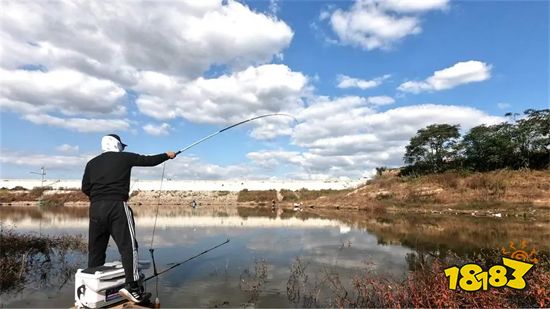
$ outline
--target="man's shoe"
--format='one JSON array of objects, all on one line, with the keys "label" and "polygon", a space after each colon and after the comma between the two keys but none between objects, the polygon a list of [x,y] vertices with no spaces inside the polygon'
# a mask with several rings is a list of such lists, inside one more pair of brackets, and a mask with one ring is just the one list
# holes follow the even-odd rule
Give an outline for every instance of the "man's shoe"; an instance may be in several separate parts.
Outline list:
[{"label": "man's shoe", "polygon": [[143,287],[134,282],[130,284],[126,284],[123,288],[119,290],[119,295],[128,300],[135,303],[140,303],[146,299],[146,295],[144,291]]}]

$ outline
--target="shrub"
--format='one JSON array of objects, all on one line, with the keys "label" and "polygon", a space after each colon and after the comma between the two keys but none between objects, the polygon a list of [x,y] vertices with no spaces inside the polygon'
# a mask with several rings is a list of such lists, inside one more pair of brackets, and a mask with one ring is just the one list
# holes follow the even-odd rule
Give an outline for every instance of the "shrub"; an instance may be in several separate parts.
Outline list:
[{"label": "shrub", "polygon": [[278,199],[277,198],[277,191],[275,190],[252,190],[242,189],[238,194],[237,202],[264,202],[274,200]]},{"label": "shrub", "polygon": [[78,266],[73,263],[69,263],[66,259],[68,251],[86,252],[87,245],[85,240],[81,235],[41,236],[26,234],[15,233],[12,229],[2,229],[0,232],[0,269],[0,292],[6,292],[18,289],[22,287],[27,283],[35,280],[43,284],[49,281],[60,281],[64,285],[72,275]]},{"label": "shrub", "polygon": [[298,200],[299,199],[297,194],[294,191],[286,189],[282,189],[279,191],[283,198],[282,197],[282,201],[288,201],[293,202]]}]

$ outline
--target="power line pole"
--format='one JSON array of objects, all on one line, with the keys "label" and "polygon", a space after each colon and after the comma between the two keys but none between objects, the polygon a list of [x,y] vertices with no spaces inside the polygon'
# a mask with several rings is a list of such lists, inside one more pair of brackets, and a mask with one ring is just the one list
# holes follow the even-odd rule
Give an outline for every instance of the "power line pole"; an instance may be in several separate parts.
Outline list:
[{"label": "power line pole", "polygon": [[46,170],[44,166],[41,167],[41,171],[40,173],[36,172],[29,172],[33,174],[41,175],[41,188],[43,188],[45,179],[46,171],[44,170]]}]

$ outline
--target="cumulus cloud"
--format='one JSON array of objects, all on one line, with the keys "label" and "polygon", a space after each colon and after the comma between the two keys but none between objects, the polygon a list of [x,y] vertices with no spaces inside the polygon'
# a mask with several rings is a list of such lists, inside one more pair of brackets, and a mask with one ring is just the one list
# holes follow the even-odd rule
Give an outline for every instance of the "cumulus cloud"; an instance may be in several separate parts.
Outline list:
[{"label": "cumulus cloud", "polygon": [[6,70],[0,68],[0,82],[2,86],[0,90],[0,106],[8,110],[30,113],[49,112],[60,112],[66,115],[85,114],[124,114],[125,108],[119,103],[124,96],[126,91],[111,81],[88,76],[74,70],[63,69],[48,71]]},{"label": "cumulus cloud", "polygon": [[367,99],[359,97],[344,97],[332,99],[321,97],[298,115],[301,123],[295,127],[291,137],[293,144],[302,148],[301,152],[294,151],[268,150],[248,153],[248,159],[265,168],[275,168],[283,164],[295,166],[296,170],[291,176],[297,178],[322,179],[331,178],[358,178],[372,175],[376,166],[401,166],[405,147],[418,130],[434,123],[460,124],[463,131],[480,124],[493,124],[505,120],[500,117],[496,117],[474,108],[462,106],[431,104],[398,107],[381,112],[371,107]]},{"label": "cumulus cloud", "polygon": [[[2,149],[0,159],[0,177],[6,177],[7,166],[11,170],[19,168],[35,169],[44,166],[48,169],[51,174],[58,174],[63,171],[62,176],[77,179],[81,177],[86,163],[98,154],[69,154],[57,155],[38,153],[31,153]],[[206,162],[196,157],[182,155],[176,160],[171,160],[168,164],[166,171],[166,177],[174,179],[205,179],[209,180],[228,179],[241,179],[245,177],[252,179],[255,177],[262,177],[256,168],[249,165],[241,164],[223,166]],[[132,172],[132,178],[149,179],[158,179],[161,174],[161,166],[155,167],[135,167]]]},{"label": "cumulus cloud", "polygon": [[511,106],[511,104],[506,102],[499,102],[498,104],[497,102],[497,107],[502,110],[505,110],[510,108]]},{"label": "cumulus cloud", "polygon": [[380,77],[375,78],[371,80],[364,80],[350,77],[346,75],[340,75],[337,77],[338,81],[338,88],[354,88],[367,89],[377,87],[382,84],[382,82],[391,76],[387,74]]},{"label": "cumulus cloud", "polygon": [[56,146],[56,150],[62,153],[70,154],[73,153],[78,153],[79,151],[79,146],[77,145],[62,144],[57,147]]},{"label": "cumulus cloud", "polygon": [[[3,3],[2,26],[2,67],[12,69],[28,63],[38,63],[47,66],[66,66],[83,70],[89,74],[115,77],[116,72],[108,68],[117,67],[130,83],[139,70],[148,70],[196,78],[214,64],[227,64],[233,66],[247,66],[253,64],[268,62],[290,44],[293,34],[289,26],[273,17],[252,11],[247,6],[235,1],[213,1],[145,2],[110,1],[106,3],[50,1],[26,2],[15,1]],[[13,54],[14,50],[21,52]]]},{"label": "cumulus cloud", "polygon": [[395,99],[389,96],[372,96],[367,98],[367,102],[374,105],[387,105],[395,103]]},{"label": "cumulus cloud", "polygon": [[[246,164],[237,164],[224,166],[203,161],[199,158],[192,156],[179,155],[177,160],[172,160],[167,163],[166,172],[166,177],[173,179],[199,179],[208,180],[231,179],[253,178],[260,176],[255,168]],[[162,168],[161,165],[153,168],[143,168],[137,167],[133,169],[132,177],[139,178],[156,178],[160,177]]]},{"label": "cumulus cloud", "polygon": [[[181,111],[171,114],[164,108],[167,95],[179,97],[178,90],[196,91],[189,96],[193,104],[200,103],[206,113],[216,109],[219,99],[229,99],[235,107],[234,93],[227,89],[221,98],[213,91],[217,81],[200,77],[214,65],[230,71],[240,70],[270,62],[274,57],[282,60],[282,52],[292,41],[293,31],[287,24],[273,16],[253,11],[244,4],[234,1],[209,0],[185,2],[143,2],[111,1],[103,3],[60,1],[25,2],[15,1],[3,1],[0,19],[0,74],[3,87],[0,96],[0,103],[3,109],[13,111],[36,123],[50,124],[73,130],[75,121],[83,121],[98,114],[122,116],[127,110],[122,101],[126,89],[146,92],[141,98],[141,106],[148,106],[146,113],[159,120],[181,116]],[[212,117],[200,113],[197,122],[224,122],[219,114]],[[261,91],[272,91],[274,100],[284,100],[276,93],[280,84],[268,89],[258,89],[258,98],[262,99]],[[80,117],[67,119],[68,124],[64,125],[60,122],[65,116]],[[119,129],[125,120],[111,121]],[[242,115],[237,113],[228,118],[235,119]],[[151,105],[160,105],[157,113]],[[91,132],[98,129],[77,130]],[[229,106],[224,112],[232,113]],[[170,86],[169,81],[178,84]]]},{"label": "cumulus cloud", "polygon": [[157,125],[149,124],[143,126],[143,130],[147,133],[154,136],[168,135],[171,129],[171,126],[167,123],[162,123],[161,125]]},{"label": "cumulus cloud", "polygon": [[432,10],[441,9],[446,9],[448,6],[448,0],[424,0],[420,1],[416,0],[384,0],[379,3],[379,5],[389,10],[402,13],[421,12]]},{"label": "cumulus cloud", "polygon": [[126,119],[108,119],[86,118],[62,118],[44,114],[30,114],[24,116],[24,119],[36,124],[43,125],[47,125],[84,133],[99,132],[124,131],[129,130],[130,126],[130,121]]},{"label": "cumulus cloud", "polygon": [[327,19],[338,38],[340,43],[347,45],[357,46],[367,50],[379,49],[388,49],[396,42],[407,36],[419,34],[422,30],[419,14],[432,10],[441,9],[446,9],[448,2],[447,0],[408,1],[391,0],[393,1],[371,0],[357,0],[349,10],[341,9],[337,9],[332,12],[329,19],[327,11],[321,12],[321,20]]},{"label": "cumulus cloud", "polygon": [[398,90],[406,92],[417,93],[428,91],[438,91],[453,88],[460,85],[487,80],[491,77],[491,65],[479,61],[472,60],[464,62],[459,62],[450,67],[434,72],[434,74],[423,81],[408,81],[402,84],[398,88]]},{"label": "cumulus cloud", "polygon": [[[284,65],[271,64],[255,67],[250,67],[244,70],[214,78],[201,78],[191,81],[186,81],[178,78],[157,73],[144,73],[136,88],[143,94],[135,101],[141,113],[160,120],[166,120],[180,117],[195,123],[201,123],[227,125],[252,117],[267,113],[296,111],[304,107],[302,99],[309,89],[307,77],[299,72],[294,72]],[[289,119],[266,118],[253,124],[258,127],[264,127],[255,131],[252,136],[259,138],[269,138],[274,136],[274,130],[278,130],[278,134],[289,134]]]},{"label": "cumulus cloud", "polygon": [[58,155],[36,154],[32,154],[2,149],[1,154],[0,161],[3,165],[7,164],[28,167],[40,167],[44,166],[48,168],[61,169],[66,170],[73,169],[77,170],[81,173],[87,161],[93,157],[92,155]]}]

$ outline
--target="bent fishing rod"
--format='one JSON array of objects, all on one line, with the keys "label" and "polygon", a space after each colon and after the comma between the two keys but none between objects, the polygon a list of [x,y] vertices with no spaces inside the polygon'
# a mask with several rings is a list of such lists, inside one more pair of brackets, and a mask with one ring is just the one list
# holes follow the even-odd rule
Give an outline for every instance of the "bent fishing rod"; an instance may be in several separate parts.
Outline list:
[{"label": "bent fishing rod", "polygon": [[[154,274],[144,280],[146,281],[159,276],[159,275],[164,273],[193,259],[200,256],[225,244],[229,242],[229,239],[222,243],[205,251],[190,258],[182,262],[176,264],[160,272],[157,272],[156,265],[154,257],[154,250],[153,245],[155,233],[158,214],[158,209],[160,204],[160,200],[162,189],[162,185],[164,177],[165,169],[165,164],[163,164],[162,174],[158,199],[155,218],[153,231],[149,251],[151,255],[153,266]],[[213,133],[206,136],[192,143],[187,146],[176,152],[176,156],[185,151],[217,135],[232,128],[236,127],[242,124],[259,119],[267,117],[280,116],[290,117],[297,123],[297,119],[293,116],[289,114],[281,113],[271,113],[250,118],[231,125]]]},{"label": "bent fishing rod", "polygon": [[291,115],[283,113],[270,113],[272,114],[267,114],[254,117],[234,124],[220,130],[204,137],[176,152],[176,156],[194,146],[201,143],[209,139],[214,136],[232,128],[248,122],[262,118],[274,116],[284,116],[293,118],[295,122],[297,122],[296,118]]}]

